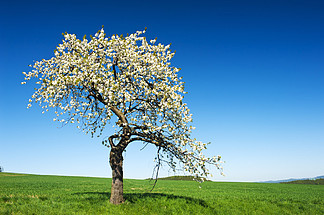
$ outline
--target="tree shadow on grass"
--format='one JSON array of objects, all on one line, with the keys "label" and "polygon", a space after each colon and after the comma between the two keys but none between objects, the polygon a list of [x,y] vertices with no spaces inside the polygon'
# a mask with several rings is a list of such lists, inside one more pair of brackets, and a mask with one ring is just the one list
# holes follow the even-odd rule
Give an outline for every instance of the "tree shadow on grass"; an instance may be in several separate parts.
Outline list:
[{"label": "tree shadow on grass", "polygon": [[[147,198],[152,199],[156,199],[165,198],[175,200],[183,200],[187,202],[185,203],[199,205],[206,208],[210,206],[203,200],[191,197],[175,195],[171,194],[157,193],[124,193],[124,199],[129,202],[133,204],[137,202],[138,200],[142,200]],[[84,195],[88,194],[93,195],[98,195],[101,197],[98,199],[106,200],[108,201],[110,197],[111,193],[109,192],[77,192],[79,193],[74,193],[74,195]],[[85,199],[92,199],[94,198],[89,196],[89,197]]]},{"label": "tree shadow on grass", "polygon": [[165,198],[175,200],[184,200],[189,204],[197,204],[204,207],[209,207],[209,205],[203,200],[191,197],[175,195],[171,194],[157,193],[125,193],[124,196],[125,200],[126,200],[132,203],[135,203],[137,200],[142,199],[148,198],[153,199]]}]

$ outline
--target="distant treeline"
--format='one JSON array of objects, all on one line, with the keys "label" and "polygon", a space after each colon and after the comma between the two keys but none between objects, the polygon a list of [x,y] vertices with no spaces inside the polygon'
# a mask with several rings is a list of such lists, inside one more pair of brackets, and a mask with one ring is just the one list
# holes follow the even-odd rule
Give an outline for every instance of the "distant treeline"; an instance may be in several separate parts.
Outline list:
[{"label": "distant treeline", "polygon": [[321,179],[311,180],[298,180],[287,182],[282,182],[280,183],[289,184],[309,184],[320,185],[324,185],[324,180],[322,177]]},{"label": "distant treeline", "polygon": [[[158,178],[158,180],[174,180],[189,181],[193,181],[195,177],[193,176],[169,176],[171,177]],[[198,178],[200,179],[204,179],[204,181],[211,181],[206,179],[207,178]]]}]

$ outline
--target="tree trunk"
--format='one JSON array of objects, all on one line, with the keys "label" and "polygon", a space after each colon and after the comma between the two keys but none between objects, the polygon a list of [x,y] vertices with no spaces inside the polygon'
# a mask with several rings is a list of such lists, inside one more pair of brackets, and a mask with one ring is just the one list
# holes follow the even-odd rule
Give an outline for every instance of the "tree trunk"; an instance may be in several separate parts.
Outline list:
[{"label": "tree trunk", "polygon": [[110,203],[115,204],[120,204],[124,202],[123,195],[123,158],[122,154],[123,150],[122,149],[121,151],[119,147],[115,147],[111,149],[110,154],[110,164],[112,171],[112,183],[111,192]]}]

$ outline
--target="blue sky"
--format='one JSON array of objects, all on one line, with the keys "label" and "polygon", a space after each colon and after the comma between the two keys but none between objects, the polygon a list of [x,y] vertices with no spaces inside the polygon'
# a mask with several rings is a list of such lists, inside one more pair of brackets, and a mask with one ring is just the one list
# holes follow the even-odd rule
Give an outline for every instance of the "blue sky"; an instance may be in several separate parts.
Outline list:
[{"label": "blue sky", "polygon": [[[74,33],[81,39],[84,34],[93,35],[104,25],[107,35],[132,33],[147,27],[146,37],[150,39],[157,37],[159,42],[166,44],[172,43],[171,49],[177,51],[172,64],[182,68],[180,74],[186,83],[185,88],[188,93],[185,98],[193,114],[194,124],[197,128],[194,134],[200,140],[212,143],[205,154],[212,155],[221,155],[226,162],[224,166],[225,177],[221,176],[215,170],[213,180],[222,181],[257,181],[288,178],[311,177],[324,174],[324,25],[324,1],[272,1],[186,1],[67,1],[8,1],[1,4],[0,11],[0,90],[1,94],[0,107],[0,165],[4,167],[5,171],[41,174],[74,175],[110,177],[111,171],[108,162],[108,150],[101,145],[101,138],[92,138],[71,126],[61,128],[59,124],[52,121],[53,113],[41,114],[40,108],[34,105],[31,109],[26,109],[27,103],[33,92],[34,84],[20,85],[23,80],[22,71],[29,71],[28,65],[39,59],[52,57],[54,48],[62,41],[62,32]],[[155,152],[154,147],[149,147],[141,151],[142,143],[129,145],[125,155],[124,176],[128,178],[146,178],[151,177]],[[161,172],[161,176],[173,175],[166,166]],[[109,135],[113,130],[107,127],[105,135]]]}]

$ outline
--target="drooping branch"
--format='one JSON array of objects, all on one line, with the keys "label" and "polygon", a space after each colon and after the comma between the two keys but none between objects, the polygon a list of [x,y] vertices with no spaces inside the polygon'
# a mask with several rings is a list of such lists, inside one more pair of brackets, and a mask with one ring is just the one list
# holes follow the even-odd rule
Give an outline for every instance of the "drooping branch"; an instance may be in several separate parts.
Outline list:
[{"label": "drooping branch", "polygon": [[155,178],[155,180],[152,188],[151,190],[152,192],[155,187],[158,179],[159,170],[161,165],[160,153],[161,147],[158,147],[157,154],[157,158],[156,156],[157,162],[155,168],[154,166],[153,174],[153,176],[155,172],[156,173]]}]

